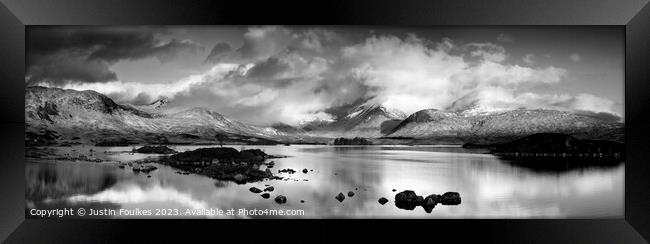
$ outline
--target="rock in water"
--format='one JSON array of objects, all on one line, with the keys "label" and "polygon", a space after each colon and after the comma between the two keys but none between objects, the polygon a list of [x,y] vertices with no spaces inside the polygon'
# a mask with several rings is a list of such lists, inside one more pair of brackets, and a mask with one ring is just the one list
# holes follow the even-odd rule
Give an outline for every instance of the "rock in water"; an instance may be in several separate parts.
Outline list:
[{"label": "rock in water", "polygon": [[270,186],[264,189],[265,192],[269,192],[274,191],[274,187],[272,186]]},{"label": "rock in water", "polygon": [[268,193],[264,193],[260,195],[262,196],[262,197],[266,199],[270,198],[270,194]]},{"label": "rock in water", "polygon": [[350,191],[347,193],[348,197],[351,197],[355,195],[355,193],[351,191]]},{"label": "rock in water", "polygon": [[416,207],[422,204],[424,200],[422,196],[418,196],[415,192],[410,190],[406,190],[399,193],[395,196],[395,205],[399,208],[408,210],[412,210]]},{"label": "rock in water", "polygon": [[148,173],[157,169],[157,167],[150,165],[140,165],[140,167],[134,167],[131,169],[135,172],[139,172]]},{"label": "rock in water", "polygon": [[461,203],[461,201],[460,194],[456,192],[447,192],[440,196],[439,201],[442,205],[457,205]]},{"label": "rock in water", "polygon": [[342,202],[345,198],[345,197],[342,192],[338,194],[335,198],[336,199],[340,202]]},{"label": "rock in water", "polygon": [[306,168],[301,171],[306,174],[307,172],[308,174],[308,168],[307,170]]},{"label": "rock in water", "polygon": [[283,204],[286,203],[287,200],[285,196],[281,195],[279,195],[275,198],[275,202],[279,204]]},{"label": "rock in water", "polygon": [[383,205],[388,202],[388,199],[384,198],[386,197],[382,197],[377,201],[382,205]]},{"label": "rock in water", "polygon": [[431,212],[435,207],[439,201],[440,200],[440,196],[436,194],[433,194],[428,196],[423,200],[422,206],[425,210],[427,213],[431,213]]},{"label": "rock in water", "polygon": [[255,187],[251,187],[249,190],[253,193],[258,193],[262,192],[262,190],[258,188]]},{"label": "rock in water", "polygon": [[292,169],[288,168],[287,169],[283,169],[278,171],[278,173],[283,173],[294,174],[296,171]]},{"label": "rock in water", "polygon": [[436,204],[440,202],[440,195],[435,194],[431,194],[433,195],[430,195],[425,198],[424,197],[423,206],[429,206],[434,207]]}]

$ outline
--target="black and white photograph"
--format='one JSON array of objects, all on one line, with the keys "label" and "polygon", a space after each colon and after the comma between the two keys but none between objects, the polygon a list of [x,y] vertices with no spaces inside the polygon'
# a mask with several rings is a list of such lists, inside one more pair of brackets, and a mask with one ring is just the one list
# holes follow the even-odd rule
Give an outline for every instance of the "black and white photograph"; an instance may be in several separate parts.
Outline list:
[{"label": "black and white photograph", "polygon": [[119,26],[32,26],[25,29],[25,217],[29,219],[54,218],[210,218],[390,219],[394,218],[483,219],[529,219],[623,218],[625,214],[625,33],[621,28],[609,26],[307,26],[243,26],[239,25],[171,26]]}]

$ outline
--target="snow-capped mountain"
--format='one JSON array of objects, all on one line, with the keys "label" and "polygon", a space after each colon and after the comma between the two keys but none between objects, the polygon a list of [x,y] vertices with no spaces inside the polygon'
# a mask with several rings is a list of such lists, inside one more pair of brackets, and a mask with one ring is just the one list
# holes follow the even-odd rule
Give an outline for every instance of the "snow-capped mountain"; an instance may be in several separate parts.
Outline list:
[{"label": "snow-capped mountain", "polygon": [[[127,137],[136,141],[141,140],[146,141],[151,138],[170,137],[177,136],[195,138],[213,138],[217,134],[225,134],[272,140],[277,139],[290,139],[291,136],[270,127],[261,127],[249,125],[226,117],[214,111],[203,108],[194,108],[176,113],[166,114],[147,111],[136,106],[118,104],[104,95],[93,91],[85,91],[65,90],[57,88],[29,87],[26,90],[26,100],[25,117],[28,133],[38,134],[44,131],[58,135],[60,139],[71,139],[75,137],[92,141],[96,141],[104,137],[116,136]],[[148,110],[158,108],[167,102],[157,101]]]},{"label": "snow-capped mountain", "polygon": [[399,110],[392,109],[376,104],[363,104],[358,106],[351,108],[346,115],[340,117],[332,121],[326,121],[320,120],[307,123],[301,127],[306,131],[315,134],[332,137],[381,137],[384,131],[388,131],[407,116]]},{"label": "snow-capped mountain", "polygon": [[428,109],[416,112],[396,126],[392,132],[387,134],[388,137],[431,138],[457,138],[463,141],[481,141],[498,140],[502,138],[514,138],[537,133],[560,133],[572,135],[582,138],[595,139],[605,139],[617,141],[623,141],[623,124],[603,120],[596,117],[563,111],[536,109],[519,109],[507,111],[495,111],[475,113],[465,111],[455,112],[441,111],[433,109]]}]

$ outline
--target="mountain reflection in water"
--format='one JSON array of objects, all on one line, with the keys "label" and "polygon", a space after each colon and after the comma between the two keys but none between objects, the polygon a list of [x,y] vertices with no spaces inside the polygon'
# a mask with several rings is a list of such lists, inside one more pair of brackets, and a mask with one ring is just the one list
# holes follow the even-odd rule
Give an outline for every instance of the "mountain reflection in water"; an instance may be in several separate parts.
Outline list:
[{"label": "mountain reflection in water", "polygon": [[[27,188],[26,195],[28,203],[38,206],[46,205],[71,206],[102,203],[121,208],[178,208],[182,210],[208,208],[231,209],[300,209],[305,211],[305,216],[212,216],[227,217],[356,218],[399,218],[404,217],[427,218],[542,218],[623,217],[623,197],[624,163],[604,168],[577,168],[564,171],[541,172],[515,165],[479,150],[470,150],[457,147],[358,146],[293,145],[289,146],[246,146],[250,148],[260,148],[268,154],[291,156],[286,158],[272,159],[276,164],[272,171],[288,168],[297,170],[295,174],[279,174],[292,180],[273,180],[239,185],[231,182],[216,180],[195,174],[181,175],[172,167],[157,164],[158,169],[148,174],[135,174],[129,169],[120,169],[114,161],[131,160],[148,156],[128,153],[110,153],[105,155],[107,162],[100,163],[53,161],[31,158],[26,165]],[[462,204],[454,206],[436,206],[430,214],[421,207],[411,211],[396,208],[394,202],[395,193],[404,190],[413,190],[419,195],[440,194],[451,191],[461,193]],[[250,186],[263,189],[269,184],[275,188],[268,200],[249,191]],[[340,191],[344,194],[352,190],[355,195],[340,202],[334,198]],[[94,151],[129,151],[130,147],[103,147]],[[280,205],[272,200],[278,195],[287,196],[287,203]],[[203,146],[173,146],[176,151],[192,150]],[[376,201],[384,196],[390,201],[383,206]],[[57,150],[72,150],[73,148],[57,148]],[[206,216],[182,216],[185,218]],[[305,168],[313,171],[301,172]],[[167,219],[173,216],[159,216]]]}]

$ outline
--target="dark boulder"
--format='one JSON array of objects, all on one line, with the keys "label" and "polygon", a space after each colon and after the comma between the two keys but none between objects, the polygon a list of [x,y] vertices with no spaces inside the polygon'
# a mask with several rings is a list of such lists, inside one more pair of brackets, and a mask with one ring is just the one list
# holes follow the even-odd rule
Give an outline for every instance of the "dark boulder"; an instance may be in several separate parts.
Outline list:
[{"label": "dark boulder", "polygon": [[272,186],[268,186],[270,187],[266,187],[264,190],[265,192],[269,192],[274,191],[274,187]]},{"label": "dark boulder", "polygon": [[431,213],[431,212],[435,207],[439,201],[440,200],[440,196],[436,194],[433,194],[428,196],[423,200],[422,206],[425,210],[427,213]]},{"label": "dark boulder", "polygon": [[306,168],[301,171],[306,174],[307,172],[308,174],[308,168],[307,170]]},{"label": "dark boulder", "polygon": [[287,169],[283,169],[278,171],[279,173],[283,173],[294,174],[296,171],[292,169],[288,168]]},{"label": "dark boulder", "polygon": [[382,205],[383,205],[389,201],[387,198],[383,197],[379,198],[378,202]]},{"label": "dark boulder", "polygon": [[251,187],[249,190],[253,193],[260,193],[263,191],[260,189],[255,187]]},{"label": "dark boulder", "polygon": [[287,199],[286,197],[282,195],[278,195],[275,199],[275,202],[279,204],[283,204],[286,203]]},{"label": "dark boulder", "polygon": [[399,208],[403,209],[412,210],[416,207],[422,204],[424,200],[422,196],[418,196],[415,192],[410,190],[406,190],[399,193],[395,196],[395,205]]},{"label": "dark boulder", "polygon": [[264,193],[260,195],[262,196],[262,197],[266,199],[270,198],[270,194],[268,193]]},{"label": "dark boulder", "polygon": [[334,198],[340,202],[342,202],[345,198],[345,196],[342,192],[338,194],[338,195]]},{"label": "dark boulder", "polygon": [[350,191],[347,193],[348,197],[351,197],[355,195],[355,193],[351,191]]},{"label": "dark boulder", "polygon": [[442,205],[457,205],[461,203],[461,198],[459,193],[455,192],[447,192],[440,196],[439,201]]}]

